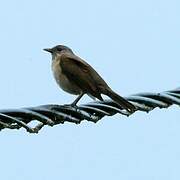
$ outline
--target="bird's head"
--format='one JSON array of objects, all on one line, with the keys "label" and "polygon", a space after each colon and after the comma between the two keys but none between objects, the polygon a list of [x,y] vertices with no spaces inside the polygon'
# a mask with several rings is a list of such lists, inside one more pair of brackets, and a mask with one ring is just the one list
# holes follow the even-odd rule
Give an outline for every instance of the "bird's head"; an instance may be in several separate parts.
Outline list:
[{"label": "bird's head", "polygon": [[73,53],[73,52],[69,47],[62,45],[58,45],[52,48],[47,48],[43,49],[43,50],[48,52],[52,54],[52,55],[57,54],[59,54],[63,52],[69,52]]}]

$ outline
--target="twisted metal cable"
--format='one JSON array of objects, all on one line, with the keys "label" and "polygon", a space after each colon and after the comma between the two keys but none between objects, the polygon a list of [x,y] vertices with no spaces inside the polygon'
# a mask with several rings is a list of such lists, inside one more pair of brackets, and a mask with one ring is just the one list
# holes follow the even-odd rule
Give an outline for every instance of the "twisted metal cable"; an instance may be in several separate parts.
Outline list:
[{"label": "twisted metal cable", "polygon": [[[103,101],[96,101],[86,104],[75,107],[64,105],[44,105],[35,107],[31,107],[18,109],[10,109],[0,110],[0,130],[7,128],[12,129],[17,129],[24,128],[30,133],[38,133],[44,125],[53,126],[59,124],[63,124],[65,121],[78,124],[84,120],[90,121],[95,123],[101,119],[105,116],[112,116],[118,113],[127,116],[134,114],[127,111],[117,104],[111,100],[105,100]],[[173,104],[180,105],[180,87],[178,89],[167,91],[160,93],[143,93],[135,94],[124,98],[126,99],[136,106],[136,111],[141,111],[148,112],[152,110],[157,107],[162,108],[167,108]],[[34,126],[30,125],[35,121],[38,122]]]}]

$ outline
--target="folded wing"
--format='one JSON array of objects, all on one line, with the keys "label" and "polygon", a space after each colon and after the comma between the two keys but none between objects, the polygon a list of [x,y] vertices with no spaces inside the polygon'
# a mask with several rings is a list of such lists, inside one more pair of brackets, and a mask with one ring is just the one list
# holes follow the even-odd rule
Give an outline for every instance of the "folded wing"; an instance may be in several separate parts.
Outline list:
[{"label": "folded wing", "polygon": [[70,81],[74,82],[83,92],[91,95],[101,100],[102,100],[101,93],[99,90],[99,85],[97,80],[100,78],[101,78],[101,82],[102,81],[105,83],[95,70],[87,63],[78,57],[72,54],[69,54],[65,53],[67,54],[62,54],[60,64],[62,71],[62,72],[69,80]]}]

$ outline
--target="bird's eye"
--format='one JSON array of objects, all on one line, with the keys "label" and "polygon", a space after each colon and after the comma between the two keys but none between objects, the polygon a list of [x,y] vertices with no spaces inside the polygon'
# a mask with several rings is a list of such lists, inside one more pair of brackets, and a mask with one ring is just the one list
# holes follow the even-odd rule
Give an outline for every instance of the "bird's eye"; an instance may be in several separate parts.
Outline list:
[{"label": "bird's eye", "polygon": [[58,48],[57,51],[59,51],[59,52],[63,50],[60,48]]}]

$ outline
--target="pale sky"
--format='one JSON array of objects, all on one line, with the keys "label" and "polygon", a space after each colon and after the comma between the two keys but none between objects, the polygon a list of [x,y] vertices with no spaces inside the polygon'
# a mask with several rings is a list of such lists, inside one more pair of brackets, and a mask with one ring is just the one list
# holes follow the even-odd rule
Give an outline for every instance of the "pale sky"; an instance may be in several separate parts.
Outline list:
[{"label": "pale sky", "polygon": [[[141,92],[159,92],[179,87],[180,81],[179,77],[180,57],[179,49],[180,45],[180,1],[176,0],[129,0],[125,1],[119,0],[89,0],[85,1],[81,0],[71,1],[51,0],[27,1],[19,0],[13,1],[8,0],[0,2],[0,16],[1,26],[0,41],[1,59],[0,64],[1,100],[0,109],[4,109],[26,107],[52,103],[63,104],[72,102],[76,98],[59,89],[53,78],[50,66],[52,57],[41,49],[61,44],[66,45],[73,49],[75,53],[83,58],[97,70],[114,90],[123,96]],[[164,110],[156,109],[149,114],[137,112],[129,118],[119,115],[105,118],[96,124],[85,121],[79,125],[67,123],[53,127],[45,127],[37,135],[29,134],[24,130],[4,130],[0,132],[1,154],[0,172],[2,180],[30,180],[34,179],[43,180],[55,179],[72,180],[112,179],[117,180],[121,179],[126,180],[180,180],[180,147],[179,143],[180,135],[180,110],[178,106],[174,106]],[[92,101],[86,95],[80,103]]]}]

